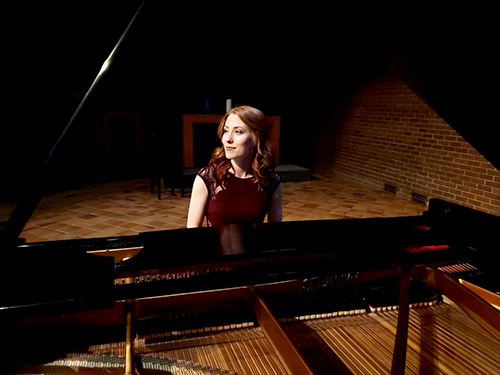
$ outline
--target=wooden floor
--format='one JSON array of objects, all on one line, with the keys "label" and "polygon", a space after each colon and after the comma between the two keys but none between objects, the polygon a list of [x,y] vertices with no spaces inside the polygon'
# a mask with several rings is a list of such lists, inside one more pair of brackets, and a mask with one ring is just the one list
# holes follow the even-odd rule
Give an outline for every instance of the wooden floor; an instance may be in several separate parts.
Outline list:
[{"label": "wooden floor", "polygon": [[[30,242],[97,237],[104,237],[136,234],[140,232],[180,228],[185,227],[190,196],[190,189],[183,198],[177,189],[173,195],[169,190],[163,190],[161,200],[151,193],[148,179],[136,179],[97,185],[87,186],[48,195],[42,200],[20,236]],[[392,193],[351,182],[342,178],[320,178],[307,182],[284,182],[283,197],[283,221],[353,218],[386,217],[420,215],[427,208],[423,205],[402,199]],[[10,207],[0,204],[0,215],[3,209],[4,218]]]}]

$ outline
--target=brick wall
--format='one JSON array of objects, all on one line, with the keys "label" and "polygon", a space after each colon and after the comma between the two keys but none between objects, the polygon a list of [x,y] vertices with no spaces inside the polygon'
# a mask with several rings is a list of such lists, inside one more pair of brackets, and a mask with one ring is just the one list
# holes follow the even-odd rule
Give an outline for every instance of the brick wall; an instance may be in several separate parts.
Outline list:
[{"label": "brick wall", "polygon": [[324,175],[339,174],[383,189],[386,183],[397,187],[399,195],[410,200],[413,192],[431,198],[440,198],[482,211],[500,215],[500,172],[493,166],[402,82],[396,78],[388,77],[372,82],[362,87],[345,107],[345,112],[342,118],[333,119],[326,125],[321,127],[315,142],[315,153],[313,173]]}]

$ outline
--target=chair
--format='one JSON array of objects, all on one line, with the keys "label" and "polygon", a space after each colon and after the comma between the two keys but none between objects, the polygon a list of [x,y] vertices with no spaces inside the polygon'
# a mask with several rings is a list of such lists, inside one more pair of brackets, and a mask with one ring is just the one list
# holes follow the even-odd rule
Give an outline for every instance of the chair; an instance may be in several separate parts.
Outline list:
[{"label": "chair", "polygon": [[150,178],[151,194],[155,194],[155,189],[159,200],[161,199],[162,189],[170,188],[173,195],[177,187],[181,190],[181,196],[184,196],[183,166],[182,165],[179,158],[174,156],[173,152],[169,152],[165,151],[165,148],[157,134],[150,134],[150,142],[148,150],[149,158],[148,166]]},{"label": "chair", "polygon": [[181,192],[181,196],[184,197],[184,183],[183,168],[180,166],[168,165],[155,167],[150,176],[151,190],[151,194],[155,194],[155,186],[157,191],[158,199],[161,199],[162,185],[163,181],[163,188],[167,189],[170,188],[173,195],[176,188],[179,188]]}]

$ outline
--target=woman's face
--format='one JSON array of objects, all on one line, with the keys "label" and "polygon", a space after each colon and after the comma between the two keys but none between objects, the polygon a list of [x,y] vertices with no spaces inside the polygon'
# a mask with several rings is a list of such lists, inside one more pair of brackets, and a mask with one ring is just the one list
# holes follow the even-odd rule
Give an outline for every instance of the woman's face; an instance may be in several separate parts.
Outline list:
[{"label": "woman's face", "polygon": [[224,147],[226,158],[230,160],[237,160],[244,161],[248,158],[252,157],[253,150],[255,146],[253,138],[249,128],[237,115],[231,113],[228,117],[224,126],[222,141]]}]

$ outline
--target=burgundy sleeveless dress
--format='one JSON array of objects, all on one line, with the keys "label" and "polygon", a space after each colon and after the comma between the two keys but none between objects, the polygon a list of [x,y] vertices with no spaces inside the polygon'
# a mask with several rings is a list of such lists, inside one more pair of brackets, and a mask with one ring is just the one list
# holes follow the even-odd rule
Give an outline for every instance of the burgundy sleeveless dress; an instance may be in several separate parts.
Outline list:
[{"label": "burgundy sleeveless dress", "polygon": [[210,165],[201,169],[198,174],[205,183],[209,193],[209,200],[207,210],[208,225],[213,226],[225,224],[235,224],[262,223],[269,210],[271,198],[275,190],[281,181],[279,175],[274,171],[267,187],[256,182],[255,178],[242,179],[230,174],[227,180],[223,181],[217,178],[215,168]]}]

